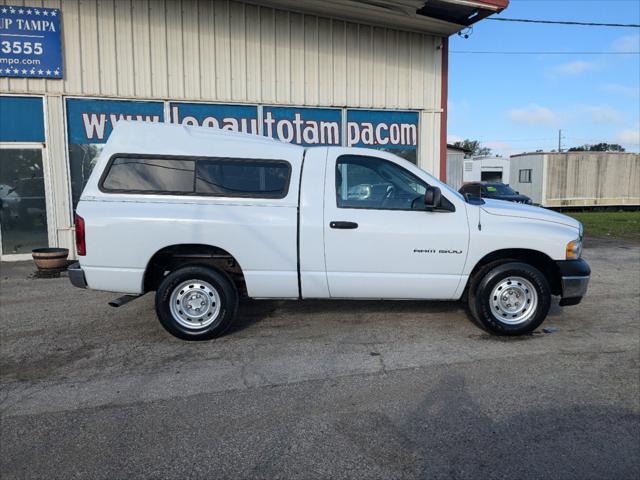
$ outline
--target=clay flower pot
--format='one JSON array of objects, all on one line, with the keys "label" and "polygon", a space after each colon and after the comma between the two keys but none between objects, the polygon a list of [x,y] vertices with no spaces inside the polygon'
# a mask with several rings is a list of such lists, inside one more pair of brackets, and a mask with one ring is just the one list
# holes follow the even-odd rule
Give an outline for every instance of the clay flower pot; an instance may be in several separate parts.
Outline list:
[{"label": "clay flower pot", "polygon": [[50,274],[57,274],[66,269],[68,264],[67,259],[69,252],[69,250],[65,248],[40,248],[32,250],[32,255],[34,262],[38,269],[39,273]]}]

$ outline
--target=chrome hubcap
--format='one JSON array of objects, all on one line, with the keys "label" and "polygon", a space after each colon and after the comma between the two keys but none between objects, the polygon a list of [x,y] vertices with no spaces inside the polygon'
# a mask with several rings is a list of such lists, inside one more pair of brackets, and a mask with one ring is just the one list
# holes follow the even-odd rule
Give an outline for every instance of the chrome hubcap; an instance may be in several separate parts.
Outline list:
[{"label": "chrome hubcap", "polygon": [[499,320],[504,323],[513,325],[523,323],[530,319],[535,313],[537,307],[538,297],[537,292],[531,282],[521,277],[508,277],[497,284],[491,292],[490,305],[492,314]]},{"label": "chrome hubcap", "polygon": [[180,284],[173,290],[170,300],[170,308],[173,318],[181,325],[189,329],[201,329],[210,325],[215,322],[219,315],[221,306],[220,296],[215,288],[207,282],[200,280],[190,280]]}]

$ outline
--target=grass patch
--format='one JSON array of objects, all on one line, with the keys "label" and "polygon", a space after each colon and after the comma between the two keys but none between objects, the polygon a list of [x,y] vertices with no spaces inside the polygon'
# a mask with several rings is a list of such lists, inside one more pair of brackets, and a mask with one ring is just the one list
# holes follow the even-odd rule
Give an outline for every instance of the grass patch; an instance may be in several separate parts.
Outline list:
[{"label": "grass patch", "polygon": [[599,212],[566,212],[566,214],[578,220],[583,223],[585,231],[585,236],[600,237],[619,238],[640,241],[640,211],[601,211]]}]

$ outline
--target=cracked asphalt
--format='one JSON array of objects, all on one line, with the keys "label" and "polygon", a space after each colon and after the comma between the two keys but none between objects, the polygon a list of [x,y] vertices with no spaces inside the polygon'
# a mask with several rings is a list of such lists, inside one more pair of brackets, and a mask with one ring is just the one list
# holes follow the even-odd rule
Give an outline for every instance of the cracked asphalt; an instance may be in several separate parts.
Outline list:
[{"label": "cracked asphalt", "polygon": [[162,329],[154,315],[152,294],[115,310],[106,304],[115,295],[72,288],[67,279],[33,279],[31,263],[0,264],[0,410],[0,473],[3,480],[18,478],[177,478],[387,479],[402,478],[464,479],[481,478],[636,479],[640,477],[640,245],[604,240],[588,240],[584,255],[594,271],[588,295],[580,305],[563,309],[555,305],[543,327],[555,327],[558,331],[517,338],[491,338],[472,324],[460,303],[340,301],[248,302],[241,305],[239,322],[227,336],[210,342],[188,343],[173,338]]}]

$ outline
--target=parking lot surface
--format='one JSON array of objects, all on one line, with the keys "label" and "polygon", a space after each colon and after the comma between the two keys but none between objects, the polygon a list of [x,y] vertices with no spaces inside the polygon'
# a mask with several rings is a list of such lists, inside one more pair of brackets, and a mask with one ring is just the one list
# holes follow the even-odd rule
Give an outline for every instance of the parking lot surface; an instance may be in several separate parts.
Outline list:
[{"label": "parking lot surface", "polygon": [[581,305],[563,309],[555,305],[548,319],[534,335],[517,338],[490,337],[473,324],[459,303],[344,301],[248,302],[241,305],[239,322],[224,338],[191,344],[169,336],[155,319],[151,294],[116,310],[106,305],[114,294],[74,289],[66,279],[33,279],[31,263],[1,264],[1,424],[0,465],[2,478],[287,478],[385,478],[596,478],[637,479],[640,475],[640,245],[590,240],[584,254],[593,271],[589,292]]}]

